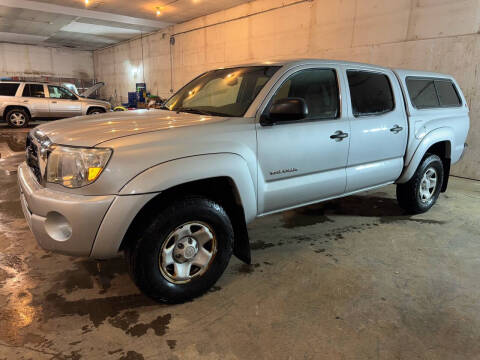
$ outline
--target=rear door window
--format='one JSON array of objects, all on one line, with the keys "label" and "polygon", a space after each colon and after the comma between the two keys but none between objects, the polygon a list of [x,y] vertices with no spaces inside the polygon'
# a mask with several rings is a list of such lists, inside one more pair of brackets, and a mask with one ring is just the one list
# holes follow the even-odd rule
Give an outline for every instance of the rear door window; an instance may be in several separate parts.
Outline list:
[{"label": "rear door window", "polygon": [[448,80],[435,80],[435,84],[437,91],[439,100],[441,106],[448,107],[456,107],[461,105],[461,101],[455,88],[453,83]]},{"label": "rear door window", "polygon": [[45,98],[44,87],[42,84],[25,84],[25,85],[22,96],[25,97],[30,97]]},{"label": "rear door window", "polygon": [[19,84],[17,83],[0,83],[0,96],[15,96],[16,93],[19,86]]},{"label": "rear door window", "polygon": [[366,71],[352,70],[348,70],[347,74],[349,85],[352,105],[353,115],[357,117],[359,116],[378,115],[392,111],[394,108],[394,103],[393,94],[390,82],[387,76],[384,74]]}]

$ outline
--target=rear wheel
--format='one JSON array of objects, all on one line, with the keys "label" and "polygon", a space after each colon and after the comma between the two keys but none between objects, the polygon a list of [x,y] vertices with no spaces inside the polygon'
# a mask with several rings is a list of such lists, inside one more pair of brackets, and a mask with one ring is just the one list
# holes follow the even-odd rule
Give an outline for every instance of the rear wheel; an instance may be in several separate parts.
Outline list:
[{"label": "rear wheel", "polygon": [[14,108],[16,109],[9,110],[6,115],[6,120],[9,126],[15,128],[22,128],[27,126],[30,119],[30,117],[28,113],[24,109],[18,108]]},{"label": "rear wheel", "polygon": [[207,291],[220,277],[227,266],[232,253],[233,237],[234,235],[232,225],[224,209],[216,203],[208,199],[200,197],[191,197],[176,201],[159,213],[136,242],[127,248],[125,255],[127,260],[132,278],[140,289],[147,295],[157,301],[167,303],[180,303],[201,295]]},{"label": "rear wheel", "polygon": [[421,163],[412,178],[406,184],[397,184],[397,198],[399,205],[410,213],[414,214],[423,213],[427,211],[436,203],[442,188],[444,173],[443,164],[440,158],[436,155],[427,155]]}]

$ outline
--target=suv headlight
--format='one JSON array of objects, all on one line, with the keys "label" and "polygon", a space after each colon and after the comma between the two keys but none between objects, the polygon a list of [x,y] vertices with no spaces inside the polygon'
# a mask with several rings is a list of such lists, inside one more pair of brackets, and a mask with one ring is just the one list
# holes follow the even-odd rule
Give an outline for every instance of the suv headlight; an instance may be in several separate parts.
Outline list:
[{"label": "suv headlight", "polygon": [[106,166],[112,154],[112,150],[107,148],[86,148],[72,147],[56,145],[52,145],[47,164],[47,182],[59,184],[69,188],[78,188],[89,184],[95,181],[100,175]]}]

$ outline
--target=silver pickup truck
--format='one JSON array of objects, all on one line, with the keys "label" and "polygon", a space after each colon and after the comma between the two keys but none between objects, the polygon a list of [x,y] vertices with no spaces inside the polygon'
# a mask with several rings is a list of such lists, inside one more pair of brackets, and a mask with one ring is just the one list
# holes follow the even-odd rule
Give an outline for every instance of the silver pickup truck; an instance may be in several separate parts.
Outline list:
[{"label": "silver pickup truck", "polygon": [[27,161],[19,166],[18,177],[24,214],[39,244],[46,249],[67,254],[105,259],[124,251],[134,281],[145,294],[160,302],[182,302],[202,294],[214,284],[224,271],[232,254],[249,264],[250,250],[246,224],[261,216],[396,183],[399,205],[411,213],[423,213],[433,206],[442,191],[446,191],[451,164],[457,163],[464,152],[469,126],[469,109],[459,86],[451,76],[417,71],[395,70],[363,64],[320,60],[304,60],[218,69],[204,73],[182,88],[165,103],[164,109],[97,115],[81,120],[65,120],[40,126],[30,132],[27,141]]},{"label": "silver pickup truck", "polygon": [[55,119],[103,113],[110,110],[111,106],[108,102],[82,97],[61,86],[54,84],[30,82],[6,81],[0,81],[0,119],[4,119],[10,127],[19,128],[26,127],[31,119]]}]

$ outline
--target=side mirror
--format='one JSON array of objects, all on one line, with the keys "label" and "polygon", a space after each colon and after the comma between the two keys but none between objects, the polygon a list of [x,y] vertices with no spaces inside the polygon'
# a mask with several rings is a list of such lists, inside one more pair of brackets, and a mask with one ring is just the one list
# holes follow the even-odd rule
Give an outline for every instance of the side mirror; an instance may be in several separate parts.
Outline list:
[{"label": "side mirror", "polygon": [[273,103],[266,115],[262,117],[262,125],[272,125],[278,122],[292,121],[304,119],[308,116],[308,108],[306,103],[303,98],[297,98],[291,97],[278,100]]}]

